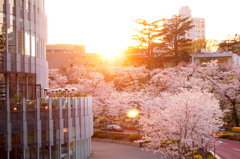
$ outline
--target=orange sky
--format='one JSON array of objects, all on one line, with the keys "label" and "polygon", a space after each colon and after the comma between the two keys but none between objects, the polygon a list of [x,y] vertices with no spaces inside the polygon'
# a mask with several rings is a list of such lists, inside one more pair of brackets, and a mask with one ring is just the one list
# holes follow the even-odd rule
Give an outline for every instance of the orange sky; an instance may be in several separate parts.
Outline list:
[{"label": "orange sky", "polygon": [[157,0],[67,0],[69,1],[61,0],[46,0],[46,13],[48,17],[48,43],[54,44],[58,43],[79,44],[85,45],[87,52],[97,52],[102,54],[115,55],[121,50],[132,44],[131,37],[134,33],[131,28],[135,25],[132,20],[136,19],[157,20],[163,18],[170,18],[172,14],[177,14],[180,7],[188,5],[192,11],[192,17],[198,17],[205,18],[206,26],[206,39],[215,39],[220,40],[225,39],[228,35],[232,35],[236,33],[240,34],[240,23],[239,19],[240,11],[239,7],[240,1],[238,0]]}]

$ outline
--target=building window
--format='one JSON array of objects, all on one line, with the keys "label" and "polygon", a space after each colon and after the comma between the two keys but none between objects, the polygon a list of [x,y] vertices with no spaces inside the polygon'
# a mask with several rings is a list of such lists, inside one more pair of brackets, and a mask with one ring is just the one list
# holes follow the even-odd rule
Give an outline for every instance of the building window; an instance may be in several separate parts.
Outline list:
[{"label": "building window", "polygon": [[30,50],[31,52],[30,47],[31,46],[30,43],[31,38],[30,35],[30,31],[26,32],[25,33],[25,55],[31,56],[29,55],[31,55]]},{"label": "building window", "polygon": [[8,35],[7,33],[8,37],[8,53],[16,53],[16,27],[14,26],[10,26],[8,30]]},{"label": "building window", "polygon": [[25,3],[25,8],[26,6],[28,20],[30,20],[30,14],[31,16],[30,11],[30,0],[26,0]]},{"label": "building window", "polygon": [[14,0],[9,0],[10,8],[10,13],[11,15],[15,15],[16,14],[15,11],[16,13],[15,9],[16,11],[15,5],[16,7],[16,1]]},{"label": "building window", "polygon": [[36,57],[36,39],[34,34],[32,34],[31,39],[31,52],[32,54],[31,55],[35,57]]},{"label": "building window", "polygon": [[0,52],[5,52],[6,50],[6,26],[4,24],[0,24]]},{"label": "building window", "polygon": [[[0,73],[0,99],[1,105],[2,107],[4,103],[1,102],[5,101],[6,97],[6,75],[4,73]],[[0,111],[2,109],[0,106]]]},{"label": "building window", "polygon": [[6,2],[5,1],[7,0],[0,0],[0,12],[5,12],[5,8]]},{"label": "building window", "polygon": [[23,18],[23,13],[24,15],[23,9],[24,11],[23,6],[24,2],[23,1],[25,0],[19,0],[18,3],[19,5],[20,17]]},{"label": "building window", "polygon": [[18,48],[18,54],[24,54],[24,49],[23,51],[24,47],[23,48],[24,44],[24,35],[23,24],[23,20],[24,19],[20,18],[19,23],[19,29],[17,33],[18,35],[17,34]]},{"label": "building window", "polygon": [[11,100],[11,104],[15,104],[17,101],[16,102],[17,98],[16,100],[18,94],[17,91],[17,85],[16,74],[12,73],[10,74],[9,75],[9,96]]},{"label": "building window", "polygon": [[1,24],[5,24],[6,18],[5,14],[0,12],[0,22]]}]

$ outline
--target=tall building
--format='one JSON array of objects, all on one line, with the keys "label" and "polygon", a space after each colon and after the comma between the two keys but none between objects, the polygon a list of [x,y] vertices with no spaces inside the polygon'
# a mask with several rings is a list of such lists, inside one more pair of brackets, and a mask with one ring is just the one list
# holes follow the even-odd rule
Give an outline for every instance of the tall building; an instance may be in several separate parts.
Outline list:
[{"label": "tall building", "polygon": [[[34,99],[42,94],[44,88],[48,87],[48,64],[46,60],[45,44],[47,40],[46,27],[46,17],[44,13],[44,0],[0,0],[0,102],[4,103],[9,97],[11,105],[16,97],[23,97],[27,99]],[[2,105],[0,109],[4,109]]]},{"label": "tall building", "polygon": [[46,60],[46,46],[47,36],[46,32],[47,28],[46,21],[46,17],[44,11],[44,0],[0,0],[0,159],[86,159],[90,154],[93,117],[91,109],[91,98],[87,97],[81,98],[73,98],[69,90],[64,89],[63,92],[56,92],[48,99],[40,98],[46,93],[44,88],[48,87],[48,64]]},{"label": "tall building", "polygon": [[200,18],[192,17],[191,13],[191,9],[187,6],[183,6],[179,11],[179,15],[183,17],[190,17],[190,21],[191,20],[194,22],[191,24],[195,26],[187,32],[185,36],[186,36],[186,38],[193,40],[205,38],[205,20],[204,18]]}]

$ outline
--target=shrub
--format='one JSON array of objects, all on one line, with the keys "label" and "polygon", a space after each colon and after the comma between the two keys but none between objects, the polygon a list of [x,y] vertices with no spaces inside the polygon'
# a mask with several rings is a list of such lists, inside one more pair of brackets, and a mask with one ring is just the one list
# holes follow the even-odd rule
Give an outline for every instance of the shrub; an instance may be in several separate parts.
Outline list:
[{"label": "shrub", "polygon": [[220,138],[224,138],[225,139],[230,137],[232,135],[228,134],[218,134],[216,135]]},{"label": "shrub", "polygon": [[229,139],[232,140],[240,141],[240,134],[235,134],[231,136],[230,135]]},{"label": "shrub", "polygon": [[95,137],[97,138],[104,139],[108,139],[110,136],[108,134],[104,133],[100,134],[99,134]]},{"label": "shrub", "polygon": [[95,138],[93,137],[98,138],[105,138],[103,137],[108,135],[104,132],[100,130],[94,130],[94,133],[92,137]]},{"label": "shrub", "polygon": [[212,156],[206,158],[209,159],[217,159]]},{"label": "shrub", "polygon": [[130,136],[129,134],[128,140],[132,142],[136,140],[139,140],[140,136],[137,134],[131,134]]},{"label": "shrub", "polygon": [[232,127],[232,131],[235,132],[240,132],[240,127]]},{"label": "shrub", "polygon": [[195,155],[194,154],[194,159],[203,159],[203,157],[199,154]]},{"label": "shrub", "polygon": [[120,133],[116,134],[111,134],[110,138],[114,140],[121,140],[125,138],[124,134],[118,134]]}]

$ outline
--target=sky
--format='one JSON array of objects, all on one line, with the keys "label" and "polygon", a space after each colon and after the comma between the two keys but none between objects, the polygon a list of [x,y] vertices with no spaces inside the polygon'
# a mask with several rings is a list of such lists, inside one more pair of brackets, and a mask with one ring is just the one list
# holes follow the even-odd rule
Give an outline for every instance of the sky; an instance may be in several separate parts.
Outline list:
[{"label": "sky", "polygon": [[150,21],[158,20],[164,18],[169,18],[174,14],[178,14],[179,9],[183,6],[189,6],[192,12],[192,17],[205,18],[206,39],[224,40],[229,36],[233,36],[235,33],[240,34],[240,10],[239,8],[240,0],[158,0],[66,0],[45,0],[45,11],[48,18],[48,44],[74,44],[85,45],[87,52],[101,53],[107,56],[117,55],[122,50],[127,48],[127,46],[134,45],[134,43],[130,36],[134,34],[133,28],[137,26],[132,20],[139,19],[144,19]]}]

